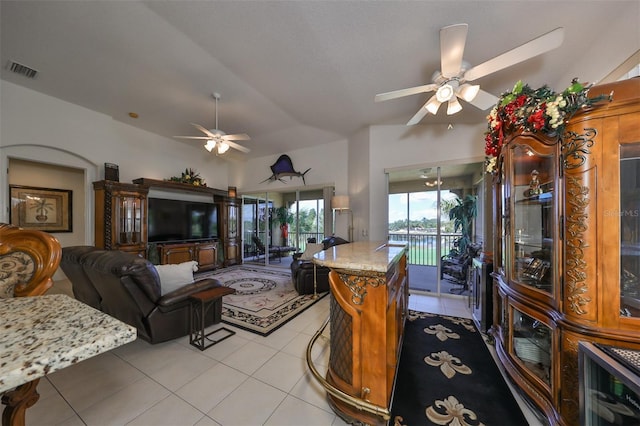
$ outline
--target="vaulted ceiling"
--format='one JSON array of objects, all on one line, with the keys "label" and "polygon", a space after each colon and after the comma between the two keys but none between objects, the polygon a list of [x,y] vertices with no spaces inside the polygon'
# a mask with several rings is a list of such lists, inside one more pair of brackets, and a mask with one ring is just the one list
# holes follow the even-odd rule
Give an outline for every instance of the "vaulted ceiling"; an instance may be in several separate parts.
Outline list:
[{"label": "vaulted ceiling", "polygon": [[[227,133],[248,133],[252,140],[241,143],[252,150],[249,156],[269,155],[342,139],[371,124],[405,124],[431,94],[421,94],[374,104],[374,94],[430,83],[432,73],[440,68],[439,28],[464,21],[469,27],[464,59],[474,66],[560,26],[565,28],[564,43],[557,49],[478,80],[482,89],[499,96],[519,79],[535,87],[546,84],[560,91],[575,77],[592,82],[599,81],[640,48],[640,1],[368,1],[0,1],[2,79],[77,104],[166,137],[200,134],[189,122],[215,127],[213,91],[222,94],[218,109],[219,127]],[[420,123],[482,123],[487,113],[463,102],[463,111],[450,117],[443,108]],[[35,80],[11,72],[5,66],[12,60],[39,71]],[[129,117],[129,111],[138,114],[137,120]]]}]

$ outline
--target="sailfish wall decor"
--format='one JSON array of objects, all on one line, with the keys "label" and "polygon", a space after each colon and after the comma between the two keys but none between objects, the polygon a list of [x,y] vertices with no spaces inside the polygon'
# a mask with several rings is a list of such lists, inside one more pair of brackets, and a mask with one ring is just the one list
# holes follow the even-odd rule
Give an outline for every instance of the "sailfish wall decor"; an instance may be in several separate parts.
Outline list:
[{"label": "sailfish wall decor", "polygon": [[282,179],[285,177],[290,177],[290,181],[294,177],[298,177],[302,178],[304,184],[306,185],[305,178],[305,174],[312,168],[309,168],[303,172],[295,171],[291,160],[289,156],[283,153],[274,164],[270,166],[272,173],[272,175],[260,183],[268,182],[266,181],[272,182],[278,180],[284,183],[287,183]]}]

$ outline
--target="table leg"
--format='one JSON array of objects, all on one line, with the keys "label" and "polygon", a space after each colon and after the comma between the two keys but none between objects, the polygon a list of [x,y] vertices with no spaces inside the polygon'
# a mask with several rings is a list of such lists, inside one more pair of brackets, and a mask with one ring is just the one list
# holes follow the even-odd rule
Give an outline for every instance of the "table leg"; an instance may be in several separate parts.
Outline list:
[{"label": "table leg", "polygon": [[2,420],[2,426],[25,426],[25,419],[26,409],[32,406],[38,401],[39,397],[36,388],[40,379],[36,379],[32,381],[19,386],[13,390],[5,392],[2,396],[2,404],[7,406],[3,409]]}]

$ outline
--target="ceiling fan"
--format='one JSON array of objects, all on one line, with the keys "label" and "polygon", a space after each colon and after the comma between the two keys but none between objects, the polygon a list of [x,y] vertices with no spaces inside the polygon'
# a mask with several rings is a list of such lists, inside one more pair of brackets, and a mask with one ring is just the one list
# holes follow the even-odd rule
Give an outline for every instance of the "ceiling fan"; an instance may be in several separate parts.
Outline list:
[{"label": "ceiling fan", "polygon": [[374,97],[376,102],[384,101],[406,96],[434,91],[436,92],[409,121],[407,125],[418,124],[427,113],[436,114],[441,104],[447,102],[447,115],[458,113],[463,108],[457,98],[465,100],[481,110],[487,110],[496,104],[498,98],[491,94],[480,89],[480,85],[472,85],[468,83],[556,48],[561,45],[564,35],[564,28],[558,28],[483,63],[474,67],[463,60],[463,56],[468,28],[467,24],[462,23],[443,27],[440,31],[441,70],[434,73],[430,84],[378,94]]},{"label": "ceiling fan", "polygon": [[175,138],[205,140],[207,141],[204,146],[211,153],[215,147],[217,155],[223,154],[231,148],[233,148],[245,153],[251,152],[249,149],[232,141],[250,140],[250,137],[246,134],[235,134],[229,135],[218,129],[218,117],[217,110],[218,102],[221,97],[219,93],[213,93],[212,96],[215,100],[215,129],[208,129],[196,123],[189,123],[191,124],[207,136],[174,136]]}]

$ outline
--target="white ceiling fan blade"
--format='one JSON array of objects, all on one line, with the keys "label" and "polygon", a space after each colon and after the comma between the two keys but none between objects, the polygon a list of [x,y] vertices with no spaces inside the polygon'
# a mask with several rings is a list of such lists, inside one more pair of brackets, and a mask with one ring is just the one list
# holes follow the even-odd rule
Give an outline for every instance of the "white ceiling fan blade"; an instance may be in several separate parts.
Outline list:
[{"label": "white ceiling fan blade", "polygon": [[210,137],[200,136],[173,136],[174,138],[189,139],[206,140],[211,139]]},{"label": "white ceiling fan blade", "polygon": [[457,76],[460,71],[464,52],[468,29],[468,24],[457,24],[444,27],[440,30],[441,71],[441,74],[447,78],[451,78]]},{"label": "white ceiling fan blade", "polygon": [[230,141],[237,140],[250,140],[250,137],[246,134],[234,134],[230,135],[226,135],[222,136],[222,139],[226,141],[232,140]]},{"label": "white ceiling fan blade", "polygon": [[245,153],[249,153],[250,151],[250,149],[238,144],[228,140],[226,140],[223,142],[233,148]]},{"label": "white ceiling fan blade", "polygon": [[558,47],[562,44],[564,36],[564,28],[557,28],[539,37],[472,68],[465,72],[463,79],[467,81],[472,81],[529,59],[554,49]]},{"label": "white ceiling fan blade", "polygon": [[375,95],[375,102],[379,102],[397,98],[436,90],[438,86],[435,84],[430,84],[426,85],[418,86],[415,87],[393,91],[379,94]]},{"label": "white ceiling fan blade", "polygon": [[414,125],[420,122],[425,115],[429,112],[426,107],[433,97],[431,99],[424,104],[412,118],[407,122],[406,126]]},{"label": "white ceiling fan blade", "polygon": [[199,130],[204,133],[210,138],[214,138],[217,136],[211,132],[207,129],[200,125],[195,123],[189,123],[191,124]]},{"label": "white ceiling fan blade", "polygon": [[487,92],[480,89],[477,94],[473,100],[469,101],[469,103],[478,108],[482,110],[487,110],[493,107],[498,101],[498,97],[495,96]]}]

